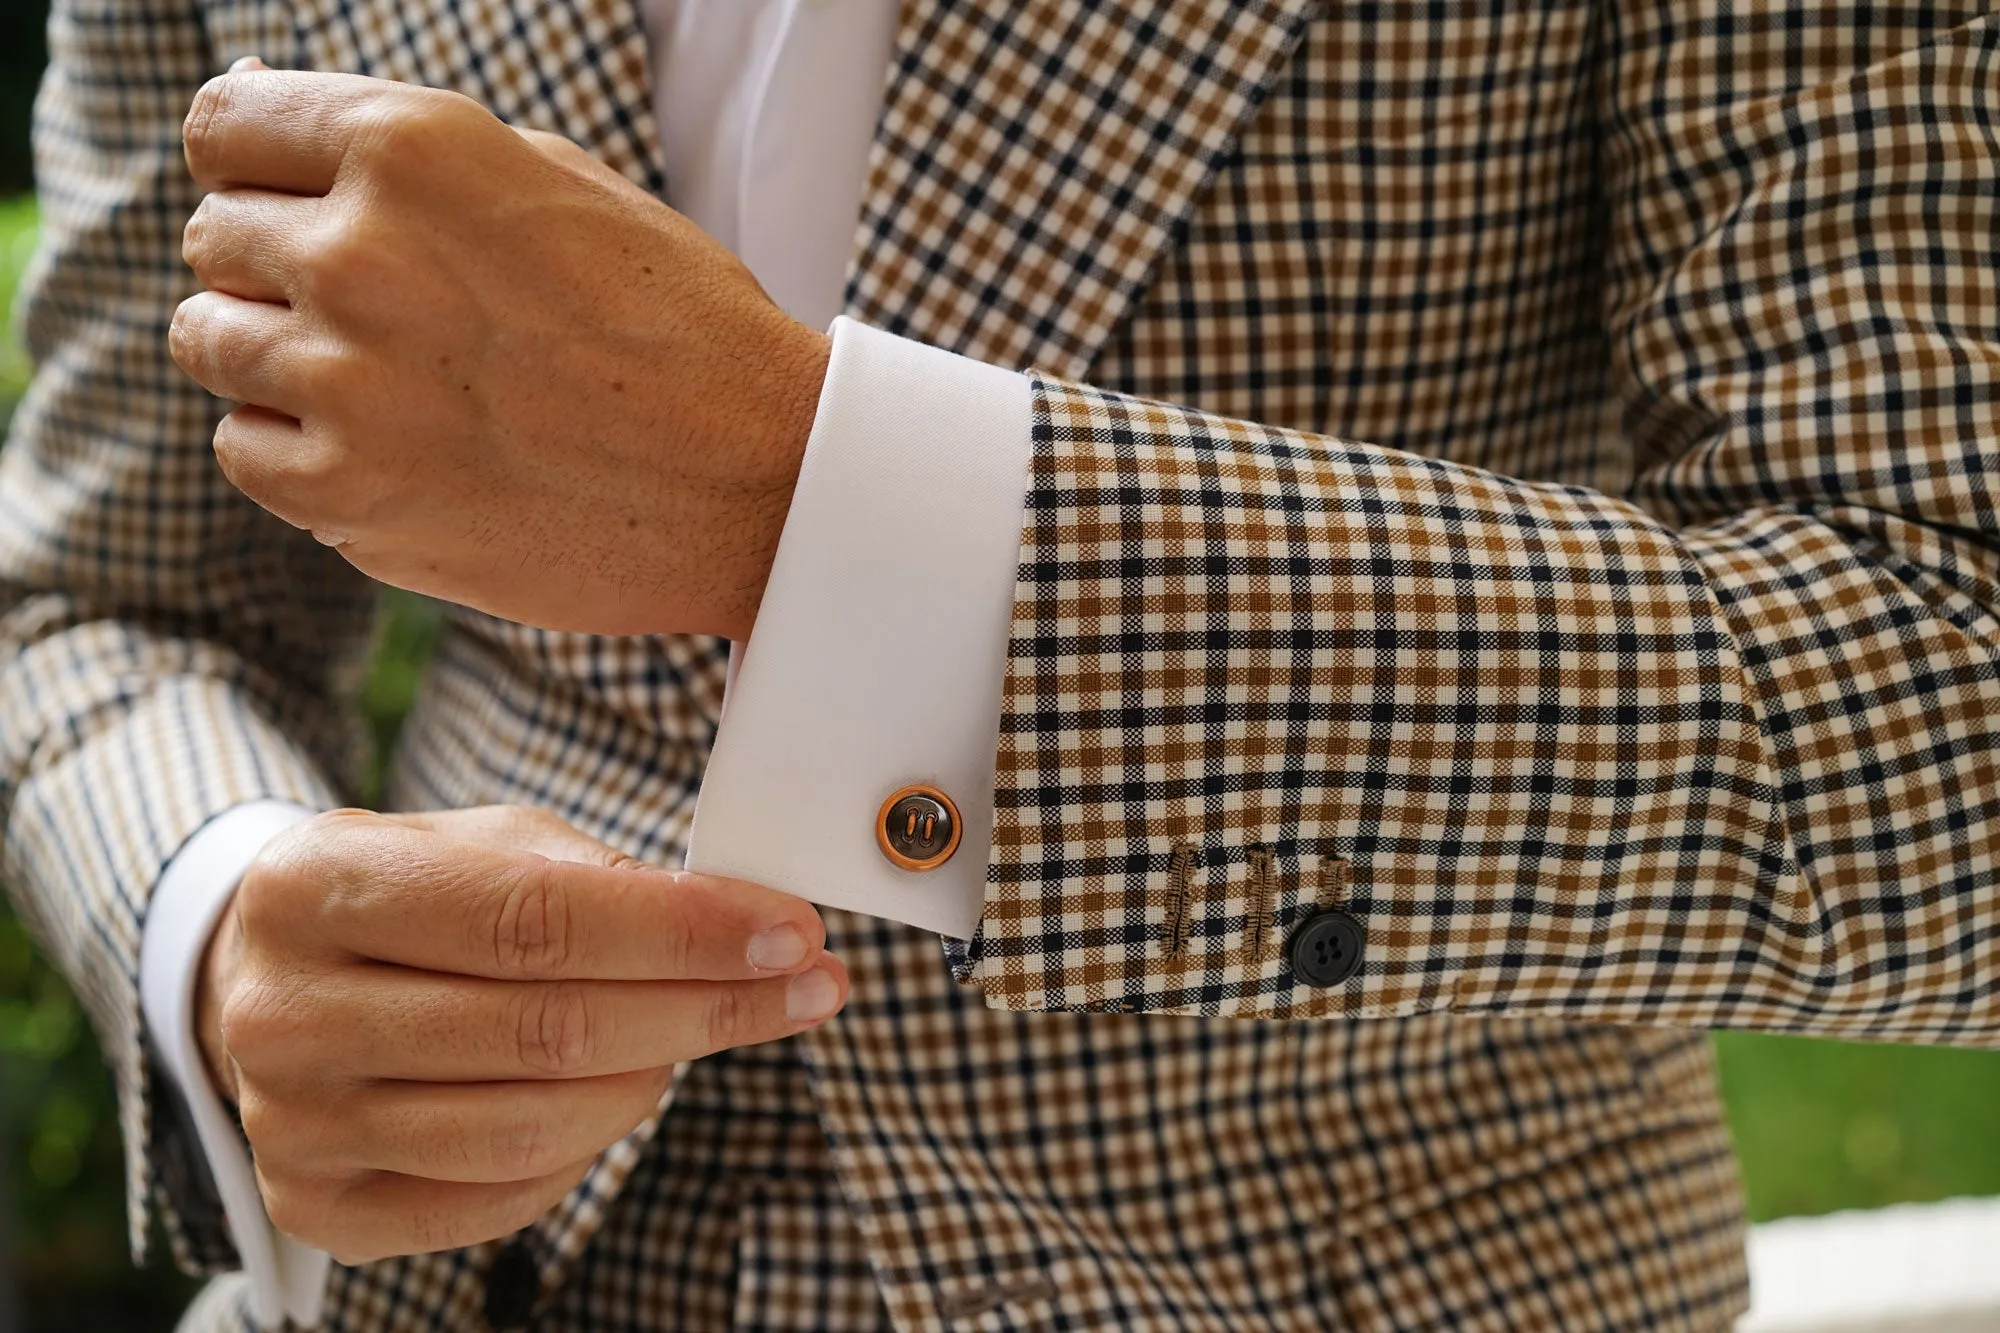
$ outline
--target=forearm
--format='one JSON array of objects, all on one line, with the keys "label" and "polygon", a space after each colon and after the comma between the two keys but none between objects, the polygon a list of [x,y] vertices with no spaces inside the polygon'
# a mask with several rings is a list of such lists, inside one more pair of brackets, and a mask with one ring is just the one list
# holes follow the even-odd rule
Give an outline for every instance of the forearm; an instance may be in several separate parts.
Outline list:
[{"label": "forearm", "polygon": [[[1624,502],[1589,491],[1529,485],[1449,464],[1044,382],[1037,384],[1037,449],[1001,732],[993,866],[983,930],[962,970],[998,1004],[1021,1008],[1118,1007],[1250,1015],[1376,1017],[1448,1010],[2000,1041],[2000,1004],[1992,969],[1995,748],[1980,732],[2000,698],[2000,644],[1991,607],[1964,602],[1949,616],[1906,588],[1889,565],[1824,525],[1790,512],[1745,513],[1726,528],[1678,533]],[[1965,744],[1912,755],[1897,774],[1827,786],[1800,742],[1832,716],[1844,719],[1846,749],[1901,750],[1942,716],[1965,720]],[[1302,985],[1283,946],[1301,920],[1332,906],[1355,915],[1368,934],[1364,967],[1330,990]],[[1880,803],[1907,813],[1896,838],[1871,837]],[[1886,938],[1883,897],[1921,883]],[[1870,678],[1924,681],[1898,696]]]},{"label": "forearm", "polygon": [[[1002,1003],[1260,1014],[1485,1011],[1993,1042],[2000,828],[1990,723],[1995,696],[1995,348],[1990,233],[1999,157],[1988,120],[1995,29],[1977,10],[1814,15],[1806,43],[1775,43],[1796,8],[1718,4],[1671,20],[1638,3],[1607,8],[1598,77],[1608,387],[1623,397],[1623,435],[1592,437],[1589,416],[1551,421],[1522,455],[1617,488],[1619,495],[1525,484],[1446,462],[1044,383],[1002,739],[995,854],[984,929],[962,970]],[[1361,972],[1327,990],[1299,985],[1277,944],[1308,910],[1352,912],[1368,934]],[[1204,318],[1232,315],[1227,286],[1181,293],[1190,357],[1200,353]],[[1695,45],[1716,57],[1713,75],[1687,76]]]},{"label": "forearm", "polygon": [[[970,603],[1008,554],[975,557],[923,528],[939,508],[915,493],[865,510],[866,539],[812,516],[824,481],[809,479],[781,550],[769,625],[733,698],[704,794],[700,863],[904,920],[896,894],[936,906],[956,890],[944,871],[899,872],[871,843],[877,801],[905,780],[941,780],[984,830],[964,777],[986,754],[958,739],[993,716],[978,663],[1005,664],[991,851],[976,939],[952,948],[961,976],[1011,1008],[1115,1007],[1270,1017],[1378,1017],[1450,1011],[1987,1042],[1997,1035],[1990,961],[1996,746],[1983,721],[2000,701],[2000,588],[1988,549],[1906,517],[1848,506],[1748,506],[1722,521],[1676,526],[1627,500],[1040,379],[1021,410],[966,392],[970,363],[916,348],[937,363],[908,385],[837,368],[828,399],[874,393],[950,451],[975,437],[1004,457],[1003,427],[1033,440],[1010,642],[984,646],[977,615],[898,633],[879,622],[901,604],[856,571],[920,571],[933,599]],[[1362,935],[1360,971],[1331,985],[1298,967],[1304,928],[1337,913]],[[885,435],[828,430],[840,401],[814,436],[824,473],[864,479]],[[1857,858],[1883,808],[1908,832]],[[952,522],[962,534],[984,529],[975,487]],[[898,339],[850,329],[894,364]],[[784,810],[798,837],[765,836],[772,810]],[[1843,772],[1822,733],[1842,718]],[[1910,749],[1942,717],[1953,738]]]}]

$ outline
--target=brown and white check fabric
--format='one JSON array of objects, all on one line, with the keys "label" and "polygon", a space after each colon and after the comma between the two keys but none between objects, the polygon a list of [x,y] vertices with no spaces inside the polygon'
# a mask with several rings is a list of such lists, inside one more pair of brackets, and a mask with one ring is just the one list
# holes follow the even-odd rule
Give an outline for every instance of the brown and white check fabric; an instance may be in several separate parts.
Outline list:
[{"label": "brown and white check fabric", "polygon": [[[543,1329],[1723,1328],[1743,1302],[1739,1201],[1699,1024],[1992,1044],[2000,1039],[2000,523],[1993,504],[2000,349],[2000,31],[1978,6],[1839,7],[1619,0],[1442,7],[1413,0],[907,0],[856,244],[849,310],[867,322],[1008,366],[1041,367],[985,929],[950,960],[910,929],[831,912],[830,934],[855,976],[849,1011],[810,1037],[693,1066],[663,1116],[611,1151],[573,1198],[513,1243],[540,1265]],[[120,1074],[138,1227],[151,1197],[188,1262],[230,1261],[185,1134],[151,1107],[133,973],[147,892],[181,841],[229,804],[266,795],[327,804],[349,789],[358,735],[346,699],[372,593],[340,560],[236,496],[207,452],[218,408],[171,367],[163,334],[182,295],[180,115],[202,79],[242,54],[457,87],[513,120],[562,132],[657,189],[644,34],[631,0],[59,0],[39,137],[48,235],[27,310],[40,372],[0,462],[0,766],[7,883],[86,998]],[[389,800],[404,807],[531,801],[644,859],[677,858],[719,708],[723,655],[712,641],[554,635],[456,613],[406,733]],[[334,1273],[328,1326],[349,1331],[480,1327],[498,1245]],[[1320,904],[1354,912],[1369,933],[1362,973],[1328,991],[1299,986],[1278,946]],[[221,1287],[195,1313],[201,1329],[241,1325],[236,1292]]]},{"label": "brown and white check fabric", "polygon": [[[1899,12],[1884,32],[1796,9],[1601,6],[1596,30],[1540,12],[1396,35],[1315,29],[1093,379],[1136,394],[1042,382],[1000,756],[998,819],[984,932],[960,964],[965,977],[1007,1006],[1360,1018],[1497,1013],[1994,1043],[2000,1036],[2000,597],[2000,265],[2000,145],[1993,118],[2000,26],[1980,7]],[[1329,870],[1368,933],[1367,966],[1342,987],[1312,991],[1293,979],[1276,941],[1322,895]],[[1171,894],[1176,847],[1195,856],[1191,906]],[[1552,60],[1593,71],[1587,83],[1550,88]],[[1308,425],[1249,424],[1159,398]],[[1321,167],[1324,195],[1277,183]],[[1327,137],[1302,163],[1298,135]]]}]

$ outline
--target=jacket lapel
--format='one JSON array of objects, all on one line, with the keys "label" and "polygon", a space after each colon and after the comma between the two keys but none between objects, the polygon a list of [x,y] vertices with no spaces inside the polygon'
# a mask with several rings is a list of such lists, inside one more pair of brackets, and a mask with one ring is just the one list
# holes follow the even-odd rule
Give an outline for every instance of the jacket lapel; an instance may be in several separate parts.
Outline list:
[{"label": "jacket lapel", "polygon": [[887,100],[872,159],[847,296],[849,314],[872,325],[1012,368],[1038,367],[1068,378],[1082,378],[1323,0],[905,0]]}]

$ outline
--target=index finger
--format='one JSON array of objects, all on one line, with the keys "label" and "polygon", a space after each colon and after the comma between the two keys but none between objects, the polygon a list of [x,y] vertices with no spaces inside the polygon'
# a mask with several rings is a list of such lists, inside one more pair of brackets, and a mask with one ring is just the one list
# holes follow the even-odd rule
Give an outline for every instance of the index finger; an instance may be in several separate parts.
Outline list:
[{"label": "index finger", "polygon": [[237,69],[212,79],[198,91],[184,123],[183,142],[189,169],[199,185],[210,191],[235,187],[257,187],[294,194],[324,195],[332,189],[353,138],[385,99],[409,91],[396,84],[355,75],[260,69]]},{"label": "index finger", "polygon": [[322,864],[292,869],[318,879],[319,905],[311,924],[320,942],[372,960],[440,972],[507,980],[740,980],[791,974],[811,965],[824,947],[824,925],[815,909],[802,899],[746,882],[638,866],[590,864],[486,847],[399,825],[374,822],[349,828]]}]

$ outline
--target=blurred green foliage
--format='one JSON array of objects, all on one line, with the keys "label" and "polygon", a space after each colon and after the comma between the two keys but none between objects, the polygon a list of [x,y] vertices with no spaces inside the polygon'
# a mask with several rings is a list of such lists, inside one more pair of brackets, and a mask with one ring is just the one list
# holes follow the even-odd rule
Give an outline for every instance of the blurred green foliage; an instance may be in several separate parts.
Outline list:
[{"label": "blurred green foliage", "polygon": [[[2000,1194],[2000,1053],[1874,1046],[1725,1033],[1716,1043],[1753,1215],[1760,1219],[1968,1194]],[[66,987],[37,957],[19,923],[0,902],[0,1172],[11,1172],[15,1258],[31,1328],[112,1328],[128,1333],[168,1328],[191,1286],[156,1263],[148,1273],[132,1273],[125,1257],[120,1151],[110,1087],[89,1033]],[[376,660],[361,698],[385,754],[418,682],[436,631],[436,616],[417,599],[391,595],[379,631]],[[32,204],[0,203],[0,305],[9,305],[32,244]],[[28,366],[10,338],[0,348],[0,421],[25,384]]]},{"label": "blurred green foliage", "polygon": [[2000,1051],[1835,1042],[1723,1032],[1714,1037],[1733,1136],[1742,1164],[1752,1214],[1756,1221],[1965,1195],[2000,1196]]},{"label": "blurred green foliage", "polygon": [[[32,196],[0,201],[0,313],[12,312],[17,287],[31,257],[35,239],[35,208]],[[5,337],[0,337],[0,421],[4,421],[26,386],[29,372],[28,359],[10,320]]]}]

